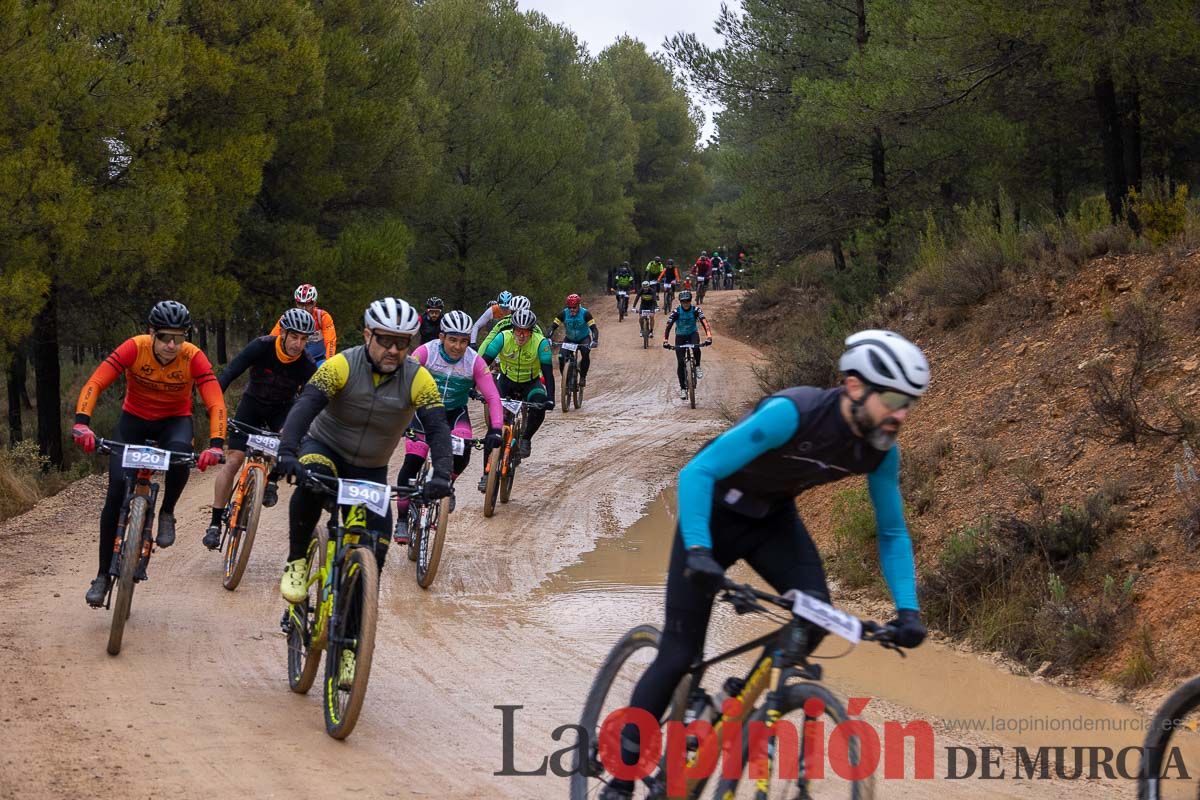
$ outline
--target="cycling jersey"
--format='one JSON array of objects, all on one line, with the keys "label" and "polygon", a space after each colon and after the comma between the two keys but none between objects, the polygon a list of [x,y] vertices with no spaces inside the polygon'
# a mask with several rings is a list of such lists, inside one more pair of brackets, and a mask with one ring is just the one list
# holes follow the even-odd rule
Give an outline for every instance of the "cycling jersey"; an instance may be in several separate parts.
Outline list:
[{"label": "cycling jersey", "polygon": [[641,289],[637,294],[634,305],[635,310],[645,310],[650,311],[657,310],[658,302],[658,297],[657,292],[652,288],[650,289]]},{"label": "cycling jersey", "polygon": [[[483,353],[488,362],[498,359],[501,373],[513,382],[522,383],[536,379],[539,373],[549,373],[552,381],[553,372],[550,368],[552,363],[550,341],[539,333],[533,331],[525,345],[518,345],[513,330],[507,330],[493,340]],[[553,384],[550,383],[550,395],[553,396]]]},{"label": "cycling jersey", "polygon": [[677,267],[669,267],[663,269],[658,275],[656,279],[658,283],[665,285],[667,283],[675,284],[681,279]]},{"label": "cycling jersey", "polygon": [[491,373],[480,354],[468,349],[460,359],[452,361],[440,342],[431,342],[417,348],[413,353],[413,357],[430,372],[441,394],[448,413],[465,408],[468,403],[470,390],[475,387],[487,402],[490,427],[499,428],[502,424],[502,409],[497,389]]},{"label": "cycling jersey", "polygon": [[503,309],[497,304],[488,307],[475,322],[472,328],[470,340],[472,344],[476,343],[479,333],[489,324],[497,322],[508,316],[511,309]]},{"label": "cycling jersey", "polygon": [[646,266],[644,273],[646,280],[655,280],[655,276],[657,276],[664,270],[664,266],[662,262],[658,262],[651,260]]},{"label": "cycling jersey", "polygon": [[727,509],[740,516],[760,520],[784,506],[793,506],[795,496],[812,487],[857,474],[867,474],[869,492],[875,511],[881,567],[897,608],[918,609],[911,544],[903,514],[899,483],[900,452],[896,446],[883,453],[855,434],[841,413],[842,388],[824,390],[811,387],[794,387],[766,398],[736,425],[710,442],[680,472],[678,492],[680,533],[686,546],[711,546],[710,520],[715,508]]},{"label": "cycling jersey", "polygon": [[[512,329],[511,314],[498,321],[492,328],[479,346],[479,352],[485,351],[490,345],[494,339],[504,332]],[[539,323],[535,323],[533,331],[540,335],[544,335]]]},{"label": "cycling jersey", "polygon": [[614,279],[614,287],[621,290],[628,290],[634,285],[634,277],[631,272],[627,272],[623,273],[618,273]]},{"label": "cycling jersey", "polygon": [[[336,351],[336,330],[331,316],[324,309],[315,308],[311,313],[316,323],[316,331],[309,335],[306,351],[313,359],[316,364],[320,365],[327,359],[332,357]],[[282,333],[280,322],[278,320],[269,334],[276,337]]]},{"label": "cycling jersey", "polygon": [[564,308],[554,320],[550,333],[561,324],[564,328],[565,341],[580,343],[591,341],[593,337],[599,340],[594,319],[586,307],[580,306],[574,313],[568,308]]},{"label": "cycling jersey", "polygon": [[[440,392],[428,370],[408,356],[392,374],[375,371],[363,344],[336,355],[319,367],[290,412],[281,434],[281,452],[297,453],[304,432],[331,449],[350,465],[367,468],[385,466],[415,412],[443,408]],[[448,459],[445,474],[449,472]]]},{"label": "cycling jersey", "polygon": [[441,331],[441,316],[436,320],[430,319],[427,312],[421,315],[419,332],[418,336],[420,345],[431,341],[439,339]]},{"label": "cycling jersey", "polygon": [[669,314],[664,332],[664,340],[673,326],[676,326],[676,334],[681,337],[689,336],[696,333],[698,324],[702,322],[706,332],[709,332],[707,321],[702,310],[698,305],[692,304],[691,309],[686,309],[682,305],[678,306]]},{"label": "cycling jersey", "polygon": [[172,417],[190,417],[192,413],[192,389],[197,388],[208,411],[211,443],[216,447],[222,446],[226,430],[226,409],[220,386],[204,353],[194,344],[187,342],[181,344],[174,359],[167,364],[161,364],[154,355],[153,338],[149,333],[129,338],[120,345],[97,367],[80,392],[76,409],[76,423],[88,425],[99,395],[123,373],[126,379],[126,392],[122,410],[142,420],[156,421]]},{"label": "cycling jersey", "polygon": [[253,340],[237,355],[221,373],[219,383],[223,393],[231,384],[246,371],[250,370],[250,379],[244,394],[267,406],[286,406],[292,403],[303,386],[315,373],[317,366],[306,350],[296,357],[288,356],[282,347],[282,336],[264,336]]}]

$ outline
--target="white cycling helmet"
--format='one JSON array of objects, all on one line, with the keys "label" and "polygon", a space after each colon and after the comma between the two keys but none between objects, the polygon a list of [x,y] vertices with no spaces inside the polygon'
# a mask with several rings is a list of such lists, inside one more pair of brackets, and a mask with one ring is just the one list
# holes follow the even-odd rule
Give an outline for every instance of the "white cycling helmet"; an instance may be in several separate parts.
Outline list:
[{"label": "white cycling helmet", "polygon": [[294,298],[297,303],[305,303],[316,302],[318,296],[316,288],[310,284],[302,284],[294,291]]},{"label": "white cycling helmet", "polygon": [[420,328],[420,315],[404,300],[392,297],[387,297],[373,302],[367,309],[364,315],[364,326],[369,329],[398,334],[415,334]]},{"label": "white cycling helmet", "polygon": [[532,330],[537,322],[536,316],[530,309],[521,309],[513,313],[511,317],[512,327],[516,328]]},{"label": "white cycling helmet", "polygon": [[469,314],[460,310],[454,310],[443,316],[441,322],[441,333],[453,335],[469,335],[473,327],[473,321]]},{"label": "white cycling helmet", "polygon": [[511,298],[510,307],[514,312],[523,309],[527,310],[531,309],[531,303],[528,297],[516,295]]},{"label": "white cycling helmet", "polygon": [[929,368],[926,358],[918,347],[903,337],[893,332],[884,330],[866,330],[851,335],[845,341],[847,348],[839,360],[839,371],[855,375],[868,384],[881,389],[892,390],[915,397],[920,397],[927,390],[929,381]]}]

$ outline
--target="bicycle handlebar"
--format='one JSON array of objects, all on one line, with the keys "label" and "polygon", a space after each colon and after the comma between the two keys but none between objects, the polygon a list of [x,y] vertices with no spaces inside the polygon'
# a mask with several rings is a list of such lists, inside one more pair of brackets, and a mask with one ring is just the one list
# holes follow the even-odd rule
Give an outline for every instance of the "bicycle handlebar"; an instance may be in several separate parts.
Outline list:
[{"label": "bicycle handlebar", "polygon": [[[475,438],[457,437],[463,441],[465,446],[475,449],[483,449],[483,440]],[[409,439],[415,441],[423,439],[423,434],[415,432],[410,428],[405,430],[404,436]],[[482,397],[477,399],[483,399]]]},{"label": "bicycle handlebar", "polygon": [[[339,478],[310,471],[305,471],[304,487],[322,493],[337,496]],[[410,486],[388,485],[392,493],[392,498],[399,497],[413,497],[421,491]]]},{"label": "bicycle handlebar", "polygon": [[689,344],[673,345],[668,342],[666,344],[669,349],[686,349],[698,347],[706,347],[711,346],[712,342],[710,341],[706,341],[699,344]]},{"label": "bicycle handlebar", "polygon": [[[740,584],[725,577],[718,599],[731,604],[739,615],[754,612],[764,612],[768,611],[757,601],[763,601],[791,612],[794,604],[791,599],[758,589],[748,584]],[[861,624],[863,641],[876,642],[886,649],[892,649],[904,655],[899,646],[894,643],[892,631],[889,626],[874,621],[854,617]]]},{"label": "bicycle handlebar", "polygon": [[[97,442],[96,452],[106,454],[111,453],[115,450],[122,450],[128,445],[134,443],[125,443],[98,437]],[[194,453],[180,453],[173,451],[166,451],[171,455],[169,456],[171,465],[181,465],[194,466],[199,456]]]},{"label": "bicycle handlebar", "polygon": [[280,438],[280,432],[257,428],[234,419],[229,419],[227,423],[229,427],[245,433],[263,436],[268,436],[276,438]]}]

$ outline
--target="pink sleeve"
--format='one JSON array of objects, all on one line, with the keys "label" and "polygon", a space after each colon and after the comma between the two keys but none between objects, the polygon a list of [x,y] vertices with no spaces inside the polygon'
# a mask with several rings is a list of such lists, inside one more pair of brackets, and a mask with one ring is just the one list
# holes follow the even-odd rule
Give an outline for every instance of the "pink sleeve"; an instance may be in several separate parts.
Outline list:
[{"label": "pink sleeve", "polygon": [[426,365],[428,360],[429,354],[427,347],[428,343],[421,345],[414,350],[412,354],[422,366]]},{"label": "pink sleeve", "polygon": [[493,377],[483,358],[478,356],[474,361],[473,374],[476,388],[483,396],[488,409],[489,428],[501,428],[503,423],[503,411],[498,390]]}]

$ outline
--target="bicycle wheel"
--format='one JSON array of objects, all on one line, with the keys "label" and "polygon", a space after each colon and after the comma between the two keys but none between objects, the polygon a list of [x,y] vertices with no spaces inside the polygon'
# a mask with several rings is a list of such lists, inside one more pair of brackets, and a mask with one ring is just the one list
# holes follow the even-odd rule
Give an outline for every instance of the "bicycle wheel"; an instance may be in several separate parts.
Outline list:
[{"label": "bicycle wheel", "polygon": [[[599,732],[604,721],[612,712],[628,705],[634,687],[657,653],[661,638],[660,630],[650,625],[640,625],[627,632],[611,650],[597,673],[586,699],[580,723],[587,735],[587,742],[581,742],[574,754],[575,760],[570,780],[570,800],[588,800],[596,797],[610,778],[599,758]],[[662,720],[681,719],[686,702],[688,678],[684,678]],[[586,751],[586,763],[579,764],[581,750]],[[643,784],[638,784],[639,791],[645,791]],[[641,798],[647,795],[635,793],[635,797]]]},{"label": "bicycle wheel", "polygon": [[569,411],[571,397],[573,390],[572,384],[575,377],[575,366],[573,358],[566,364],[566,370],[563,376],[560,394],[561,404],[561,410],[564,414]]},{"label": "bicycle wheel", "polygon": [[577,411],[581,408],[583,396],[584,388],[581,381],[577,379],[574,381],[573,392],[573,401],[574,407]]},{"label": "bicycle wheel", "polygon": [[421,541],[417,563],[417,582],[421,588],[426,589],[432,584],[436,576],[450,514],[450,498],[442,498],[441,500],[430,505],[421,536]]},{"label": "bicycle wheel", "polygon": [[689,358],[688,371],[688,393],[690,406],[693,410],[696,406],[696,366],[694,360]]},{"label": "bicycle wheel", "polygon": [[[419,538],[424,535],[422,522],[423,496],[419,494],[410,498],[409,504],[406,511],[406,520],[408,527],[409,540],[406,548],[409,561],[417,561],[420,543]],[[418,475],[416,486],[423,487],[428,474],[430,461],[426,458]]]},{"label": "bicycle wheel", "polygon": [[650,334],[649,331],[649,326],[646,317],[641,317],[641,330],[643,341],[643,349],[647,349]]},{"label": "bicycle wheel", "polygon": [[325,562],[328,538],[325,528],[319,528],[309,545],[308,554],[308,595],[302,603],[294,605],[289,604],[285,611],[287,623],[288,669],[289,686],[293,692],[304,694],[311,688],[319,668],[327,630],[328,620],[320,620],[320,595],[322,587],[318,577]]},{"label": "bicycle wheel", "polygon": [[130,613],[135,584],[135,577],[141,555],[143,531],[149,507],[148,499],[143,495],[135,495],[130,502],[120,554],[120,573],[115,587],[116,599],[112,606],[112,613],[107,651],[111,655],[118,655],[121,649],[124,627]]},{"label": "bicycle wheel", "polygon": [[507,445],[502,445],[493,449],[489,457],[487,467],[487,480],[485,484],[483,511],[485,518],[493,517],[500,481],[500,464],[503,451]]},{"label": "bicycle wheel", "polygon": [[499,495],[499,499],[501,503],[507,504],[510,499],[514,481],[517,463],[510,460],[506,471],[500,476]]},{"label": "bicycle wheel", "polygon": [[[336,739],[344,739],[353,731],[365,698],[373,653],[377,615],[378,587],[378,570],[374,553],[367,547],[355,546],[348,549],[334,603],[333,619],[337,619],[337,629],[331,631],[325,669],[325,717],[327,734]],[[338,685],[342,652],[348,649],[355,654],[355,667],[353,680],[347,689]],[[353,620],[358,620],[357,636],[351,636]],[[361,536],[369,541],[364,531]]]},{"label": "bicycle wheel", "polygon": [[1170,800],[1174,798],[1195,800],[1200,794],[1200,780],[1191,773],[1184,779],[1179,764],[1194,763],[1194,753],[1200,751],[1200,737],[1196,733],[1200,728],[1200,679],[1196,676],[1178,688],[1164,701],[1155,714],[1143,744],[1138,779],[1138,800]]},{"label": "bicycle wheel", "polygon": [[262,508],[262,499],[265,489],[264,472],[258,468],[251,468],[247,477],[246,485],[237,520],[232,524],[226,554],[223,586],[231,591],[236,589],[245,571],[253,544]]},{"label": "bicycle wheel", "polygon": [[[847,780],[828,764],[822,764],[823,777],[807,777],[804,760],[805,704],[810,699],[820,700],[823,710],[820,719],[826,736],[839,724],[848,718],[840,701],[822,685],[814,683],[790,684],[783,689],[780,701],[781,720],[789,723],[797,733],[795,748],[785,747],[783,738],[772,739],[767,751],[771,758],[768,790],[751,777],[721,780],[713,796],[725,798],[766,798],[782,800],[798,797],[811,798],[849,797],[853,800],[871,800],[874,795],[873,775],[860,780]],[[851,767],[861,763],[861,742],[856,738],[849,738],[846,749],[846,760]],[[766,706],[759,706],[749,718],[746,730],[761,729],[766,723]],[[741,757],[742,776],[750,775],[750,736],[743,736]],[[786,719],[795,712],[795,719]],[[743,789],[738,792],[739,782]]]}]

